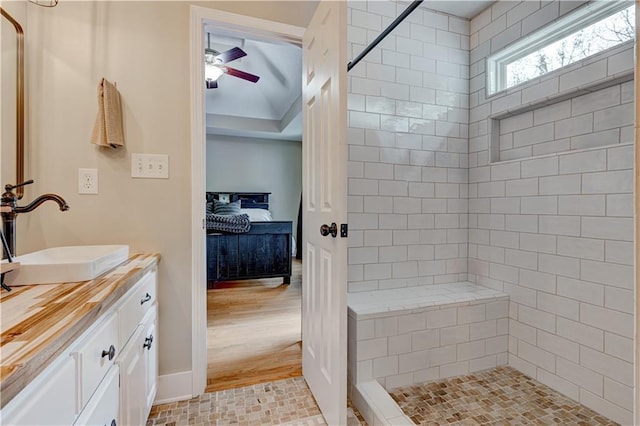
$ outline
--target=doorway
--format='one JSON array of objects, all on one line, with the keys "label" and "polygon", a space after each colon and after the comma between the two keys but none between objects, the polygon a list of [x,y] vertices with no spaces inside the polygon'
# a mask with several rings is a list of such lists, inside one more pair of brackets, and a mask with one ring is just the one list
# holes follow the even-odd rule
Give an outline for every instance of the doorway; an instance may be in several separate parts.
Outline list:
[{"label": "doorway", "polygon": [[[302,122],[301,99],[302,53],[300,47],[287,40],[273,39],[236,29],[205,23],[203,33],[207,63],[205,69],[206,154],[205,185],[207,204],[206,230],[207,312],[207,393],[279,380],[302,375],[301,324],[302,265],[297,247],[302,189]],[[221,232],[212,221],[230,216],[240,218],[246,216],[250,222],[245,229]]]}]

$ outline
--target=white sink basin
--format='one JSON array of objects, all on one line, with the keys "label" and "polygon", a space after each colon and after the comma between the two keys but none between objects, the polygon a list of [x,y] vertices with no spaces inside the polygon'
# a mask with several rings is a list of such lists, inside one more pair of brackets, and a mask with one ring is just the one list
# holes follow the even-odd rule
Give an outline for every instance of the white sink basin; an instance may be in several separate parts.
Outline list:
[{"label": "white sink basin", "polygon": [[48,284],[53,283],[74,282],[90,280],[106,272],[126,260],[129,255],[129,245],[95,245],[93,246],[71,246],[50,248],[15,257],[13,261],[20,262],[20,269],[5,274],[5,282],[9,285]]}]

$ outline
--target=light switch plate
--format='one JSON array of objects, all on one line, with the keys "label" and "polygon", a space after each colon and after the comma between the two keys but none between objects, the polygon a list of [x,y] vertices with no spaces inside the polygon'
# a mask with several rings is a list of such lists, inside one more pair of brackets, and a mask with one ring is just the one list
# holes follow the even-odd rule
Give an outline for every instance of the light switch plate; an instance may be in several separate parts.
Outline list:
[{"label": "light switch plate", "polygon": [[168,155],[162,154],[146,154],[132,153],[131,160],[131,176],[134,178],[145,178],[168,179],[169,175],[169,160]]}]

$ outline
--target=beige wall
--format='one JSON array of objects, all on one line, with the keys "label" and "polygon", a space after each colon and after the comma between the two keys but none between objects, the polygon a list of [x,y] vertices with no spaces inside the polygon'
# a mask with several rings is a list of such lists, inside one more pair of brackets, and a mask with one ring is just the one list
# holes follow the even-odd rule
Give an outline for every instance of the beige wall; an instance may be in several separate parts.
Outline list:
[{"label": "beige wall", "polygon": [[[191,370],[190,194],[189,39],[189,2],[75,2],[61,1],[57,7],[49,9],[28,4],[27,64],[28,72],[28,135],[26,177],[37,180],[24,195],[27,201],[44,192],[55,192],[64,197],[72,208],[63,214],[52,204],[45,204],[34,212],[18,217],[18,252],[23,253],[51,246],[82,244],[127,243],[133,252],[158,252],[163,255],[159,268],[160,374]],[[89,139],[96,112],[96,85],[102,76],[116,82],[122,96],[126,147],[118,150],[102,149],[89,144]],[[282,2],[266,6],[264,2],[211,2],[198,4],[259,17],[286,20],[295,25],[301,25],[313,4],[305,2]],[[170,178],[166,180],[131,179],[130,174],[130,153],[168,153],[170,160]],[[97,168],[99,172],[99,195],[77,195],[77,168]]]}]

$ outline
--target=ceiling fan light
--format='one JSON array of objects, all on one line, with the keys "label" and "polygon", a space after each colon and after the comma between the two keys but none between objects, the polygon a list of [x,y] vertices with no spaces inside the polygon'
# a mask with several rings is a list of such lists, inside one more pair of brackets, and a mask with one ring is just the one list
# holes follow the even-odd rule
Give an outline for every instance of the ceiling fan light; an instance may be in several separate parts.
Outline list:
[{"label": "ceiling fan light", "polygon": [[220,67],[214,65],[206,64],[205,65],[205,79],[208,80],[216,81],[224,72]]}]

